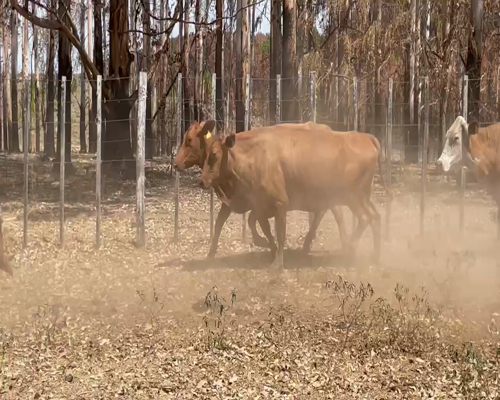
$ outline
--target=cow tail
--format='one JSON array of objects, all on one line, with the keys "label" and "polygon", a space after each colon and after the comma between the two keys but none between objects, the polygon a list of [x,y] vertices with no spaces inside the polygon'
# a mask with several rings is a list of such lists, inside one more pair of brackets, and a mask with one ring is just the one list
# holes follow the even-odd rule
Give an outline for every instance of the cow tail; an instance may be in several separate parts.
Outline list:
[{"label": "cow tail", "polygon": [[393,199],[393,195],[391,191],[387,185],[386,184],[383,173],[382,169],[382,153],[381,146],[379,141],[376,137],[372,135],[372,141],[378,151],[378,156],[379,172],[380,178],[382,185],[385,189],[388,197],[391,201]]}]

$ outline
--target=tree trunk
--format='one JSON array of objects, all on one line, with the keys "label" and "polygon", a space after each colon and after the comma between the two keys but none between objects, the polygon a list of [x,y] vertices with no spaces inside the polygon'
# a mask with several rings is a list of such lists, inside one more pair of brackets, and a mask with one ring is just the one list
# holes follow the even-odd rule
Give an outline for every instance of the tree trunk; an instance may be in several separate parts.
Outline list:
[{"label": "tree trunk", "polygon": [[11,84],[12,112],[12,127],[11,144],[10,146],[11,152],[20,153],[20,142],[18,122],[18,104],[17,81],[17,71],[18,49],[18,17],[17,12],[13,10],[11,13],[11,77],[12,75]]},{"label": "tree trunk", "polygon": [[303,123],[303,116],[304,106],[303,101],[305,93],[305,87],[304,83],[306,80],[304,74],[304,47],[306,40],[306,30],[307,12],[305,0],[297,0],[297,49],[296,47],[297,54],[297,93],[298,99],[297,110],[298,119]]},{"label": "tree trunk", "polygon": [[473,0],[471,10],[471,21],[473,29],[468,41],[468,46],[466,66],[466,73],[469,79],[468,102],[468,108],[469,116],[463,116],[472,121],[480,121],[480,99],[481,77],[482,51],[483,20],[484,12],[484,0]]},{"label": "tree trunk", "polygon": [[405,46],[405,77],[404,81],[409,83],[405,84],[404,92],[404,102],[409,105],[406,110],[405,115],[405,121],[408,140],[405,146],[405,163],[418,163],[418,157],[419,131],[416,125],[419,111],[419,93],[418,68],[417,54],[419,53],[420,43],[419,37],[420,35],[420,29],[418,29],[418,0],[412,0],[411,5],[411,34],[410,43]]},{"label": "tree trunk", "polygon": [[[62,107],[65,107],[65,150],[65,163],[71,163],[71,101],[72,65],[71,52],[72,46],[68,38],[65,35],[59,34],[58,61],[58,114],[57,145],[56,161],[59,162],[61,149],[61,125]],[[67,21],[66,12],[70,10],[70,0],[63,0],[59,3],[58,16],[69,25]],[[66,78],[66,104],[61,104],[61,97],[62,93],[61,80],[64,75]]]},{"label": "tree trunk", "polygon": [[[40,104],[41,102],[40,98],[38,65],[39,59],[39,54],[38,45],[39,47],[38,34],[39,28],[33,24],[32,26],[34,34],[33,42],[34,52],[34,75],[32,75],[33,84],[35,99],[35,149],[38,154],[41,150],[41,142],[40,138],[41,130],[41,108]],[[33,5],[33,12],[36,13],[35,5]]]},{"label": "tree trunk", "polygon": [[[80,110],[80,153],[87,153],[86,134],[86,92],[85,88],[86,84],[85,77],[83,61],[81,61],[80,76],[81,91]],[[85,0],[82,0],[81,4],[80,27],[80,41],[84,44],[85,28]]]},{"label": "tree trunk", "polygon": [[[88,122],[89,130],[88,149],[90,153],[96,153],[96,137],[95,120],[95,116],[92,111],[93,107],[93,96],[91,87],[90,82],[86,82],[88,83],[89,103],[89,108],[88,112],[89,124]],[[87,54],[91,61],[93,60],[92,39],[93,41],[93,25],[92,0],[87,0]]]},{"label": "tree trunk", "polygon": [[[159,135],[158,156],[164,156],[167,151],[167,145],[166,141],[167,137],[166,122],[166,115],[165,110],[168,108],[166,103],[164,109],[161,111],[159,116],[160,120],[159,127]],[[163,99],[168,89],[166,85],[167,81],[167,64],[166,55],[162,53],[160,64],[160,75],[159,82],[160,88],[159,99]],[[163,20],[165,17],[165,0],[161,0],[160,3],[160,30],[162,33],[164,30],[165,24]],[[161,43],[165,42],[165,34],[163,33],[161,35]]]},{"label": "tree trunk", "polygon": [[[238,62],[236,59],[236,63],[233,63],[234,58],[235,40],[234,26],[235,4],[236,0],[228,0],[227,5],[229,16],[228,30],[224,36],[226,41],[225,44],[227,51],[227,60],[226,71],[225,90],[227,94],[225,97],[226,103],[226,117],[228,122],[225,129],[232,129],[232,122],[230,125],[228,120],[232,119],[235,114],[235,108],[236,106],[232,100],[232,93],[234,93],[234,98],[236,101],[236,90],[233,90],[233,64],[236,64],[236,70]],[[236,9],[239,7],[236,4]],[[235,72],[237,78],[237,72]]]},{"label": "tree trunk", "polygon": [[190,37],[189,33],[190,7],[190,0],[184,0],[184,18],[183,51],[184,49],[183,57],[184,61],[183,66],[183,91],[184,113],[184,133],[188,130],[191,123],[191,117],[189,100],[190,98],[190,76],[190,64],[189,60],[190,52]]},{"label": "tree trunk", "polygon": [[[130,113],[130,136],[132,139],[132,149],[134,153],[136,149],[137,125],[138,114],[137,101],[133,106]],[[130,85],[129,93],[133,93],[138,87],[138,70],[139,66],[136,58],[136,60],[131,64],[130,73]],[[131,0],[130,19],[130,28],[133,30],[137,30],[137,13],[136,9],[137,5],[137,0]],[[137,55],[138,47],[138,35],[135,31],[131,33],[132,52]]]},{"label": "tree trunk", "polygon": [[195,110],[194,120],[199,121],[203,119],[202,111],[203,91],[203,31],[201,25],[201,0],[196,0],[195,10],[196,32],[196,67],[194,95],[195,102],[194,106]]},{"label": "tree trunk", "polygon": [[[128,44],[128,0],[111,0],[110,5],[109,30],[110,34],[109,75],[114,77],[107,86],[111,91],[113,99],[120,100],[120,102],[114,102],[108,107],[105,138],[103,142],[103,160],[111,163],[128,167],[128,172],[135,177],[135,166],[131,143],[128,119],[133,102],[128,99],[129,87],[130,68],[133,58],[129,51]],[[96,53],[96,67],[100,55]]]},{"label": "tree trunk", "polygon": [[277,95],[276,88],[276,78],[278,74],[281,74],[281,0],[272,0],[271,7],[271,30],[270,61],[270,77],[269,102],[270,106],[269,113],[269,124],[273,126],[276,122],[275,115],[276,117],[276,106],[277,108],[276,99]]},{"label": "tree trunk", "polygon": [[224,109],[223,88],[224,90],[223,81],[223,43],[224,11],[224,0],[216,0],[216,17],[217,21],[216,34],[216,58],[215,62],[216,80],[216,110],[217,134],[220,135],[224,132]]},{"label": "tree trunk", "polygon": [[283,90],[283,121],[296,122],[296,110],[297,84],[296,73],[297,69],[296,48],[296,0],[284,0],[283,27],[283,77],[284,81],[282,86]]},{"label": "tree trunk", "polygon": [[[151,160],[154,154],[155,143],[153,134],[152,113],[152,94],[151,79],[147,79],[146,113],[146,135],[145,158]],[[142,71],[148,73],[149,69],[151,53],[151,37],[148,35],[144,35],[144,51],[142,63]],[[150,15],[149,17],[150,9],[150,2],[148,1],[143,3],[146,9],[146,14],[143,19],[143,26],[144,32],[149,33],[151,28]],[[128,1],[127,3],[127,10],[128,8]],[[128,34],[124,36],[128,36]]]},{"label": "tree trunk", "polygon": [[[102,15],[103,13],[101,0],[94,0],[93,9],[93,18],[94,22],[93,37],[93,49],[94,53],[93,57],[96,68],[100,75],[104,76],[103,36],[102,34],[103,30],[103,24]],[[97,136],[95,120],[96,120],[97,106],[97,94],[95,90],[92,90],[92,94],[91,115],[90,119],[92,122],[90,125],[89,140],[90,153],[97,153]]]},{"label": "tree trunk", "polygon": [[[47,132],[44,144],[44,151],[47,157],[53,158],[55,155],[55,120],[54,115],[55,93],[54,70],[55,48],[55,31],[51,30],[49,33],[49,41],[47,63],[47,74],[48,86],[47,91],[46,120]],[[52,7],[55,7],[56,0],[52,0]]]},{"label": "tree trunk", "polygon": [[[27,89],[26,83],[28,82],[29,76],[28,72],[29,66],[29,61],[28,28],[28,21],[23,18],[22,23],[23,38],[22,51],[22,79],[21,98],[22,104],[21,108],[22,112],[22,136],[24,139],[26,125],[27,123],[29,124],[26,120],[26,112],[25,107],[26,101],[29,96]],[[28,128],[28,151],[32,152],[32,144],[31,135],[29,127]],[[29,1],[25,0],[25,7],[28,11],[28,2]],[[24,150],[24,140],[23,141],[23,152]]]},{"label": "tree trunk", "polygon": [[3,88],[4,98],[4,106],[3,110],[4,116],[4,141],[6,149],[12,152],[12,139],[13,135],[11,97],[11,85],[9,65],[9,61],[10,33],[8,29],[7,17],[3,23],[3,49],[4,71],[5,76]]},{"label": "tree trunk", "polygon": [[[0,151],[5,151],[7,147],[6,143],[5,126],[4,121],[5,123],[4,100],[4,83],[3,66],[4,62],[3,53],[0,53]],[[1,42],[3,43],[3,36],[6,30],[3,28],[4,22],[4,18],[0,18],[0,35],[2,38]]]},{"label": "tree trunk", "polygon": [[247,0],[238,0],[237,5],[237,13],[236,44],[236,89],[235,93],[236,107],[236,133],[241,132],[245,130],[245,118],[246,84],[245,80],[248,73],[248,23],[248,15]]}]

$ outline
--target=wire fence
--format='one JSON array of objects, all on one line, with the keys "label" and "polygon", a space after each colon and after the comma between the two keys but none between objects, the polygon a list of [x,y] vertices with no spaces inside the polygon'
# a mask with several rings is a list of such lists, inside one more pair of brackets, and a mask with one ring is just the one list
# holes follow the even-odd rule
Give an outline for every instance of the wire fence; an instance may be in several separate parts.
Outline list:
[{"label": "wire fence", "polygon": [[[151,232],[151,219],[145,218],[146,210],[157,208],[164,218],[172,221],[174,226],[173,241],[179,240],[181,212],[178,198],[183,195],[179,173],[173,170],[173,159],[184,135],[193,121],[216,119],[218,135],[284,122],[296,123],[314,121],[339,131],[357,130],[374,134],[380,140],[384,161],[389,172],[391,163],[409,162],[422,164],[422,176],[425,180],[426,165],[422,161],[433,163],[439,156],[444,134],[457,115],[464,113],[468,117],[475,111],[480,117],[479,126],[487,126],[500,120],[499,79],[482,79],[480,86],[480,100],[475,103],[476,111],[464,107],[464,94],[477,82],[465,79],[450,87],[447,99],[432,90],[433,78],[429,77],[426,90],[426,80],[420,77],[413,82],[414,96],[409,96],[412,82],[378,81],[373,77],[362,79],[340,76],[317,78],[315,72],[297,79],[284,79],[279,76],[274,80],[245,78],[224,82],[213,75],[200,81],[180,76],[170,90],[147,82],[143,73],[138,82],[126,79],[85,81],[82,94],[82,79],[76,78],[63,84],[59,80],[17,81],[17,123],[2,113],[2,146],[0,183],[4,203],[22,217],[25,245],[28,239],[28,222],[60,218],[59,244],[64,245],[65,237],[76,240],[84,228],[87,234],[94,234],[97,247],[106,236],[106,216],[126,205],[135,206],[137,215],[123,215],[128,222],[121,226],[123,240],[135,235],[137,244],[142,246]],[[213,193],[200,195],[197,201],[205,202],[210,210],[210,221],[206,230],[212,238],[214,231],[214,215],[217,210]],[[86,220],[86,227],[72,227],[71,220],[81,214],[91,217]],[[161,189],[166,192],[163,198],[170,206],[159,206],[158,193]],[[284,99],[283,94],[292,92],[298,94],[293,98]],[[246,236],[246,222],[243,214],[242,237]],[[222,87],[223,97],[216,97],[217,86]],[[199,101],[191,96],[196,88]],[[8,99],[3,91],[2,101]],[[95,90],[102,85],[104,91]]]}]

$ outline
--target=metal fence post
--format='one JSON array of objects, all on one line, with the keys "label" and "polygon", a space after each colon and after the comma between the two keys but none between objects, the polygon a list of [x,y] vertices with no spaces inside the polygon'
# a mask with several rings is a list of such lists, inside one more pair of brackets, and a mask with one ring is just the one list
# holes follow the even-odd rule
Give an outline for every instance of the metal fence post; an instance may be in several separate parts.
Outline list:
[{"label": "metal fence post", "polygon": [[497,119],[499,119],[500,121],[500,65],[497,70],[496,89],[496,99],[497,115]]},{"label": "metal fence post", "polygon": [[[214,233],[214,191],[212,185],[210,188],[210,240],[212,241]],[[212,115],[215,122],[217,118],[216,113],[216,73],[212,73]],[[218,134],[217,129],[217,122],[215,125],[216,132],[214,133]]]},{"label": "metal fence post", "polygon": [[[353,78],[353,102],[354,120],[353,129],[354,131],[358,131],[358,83],[357,78],[355,75]],[[353,212],[352,217],[352,223],[353,231],[354,231],[357,225],[357,218],[355,214]]]},{"label": "metal fence post", "polygon": [[[183,128],[182,125],[182,75],[180,72],[178,75],[177,81],[178,111],[177,109],[178,115],[177,139],[176,142],[176,154],[179,150]],[[174,242],[177,243],[179,234],[179,202],[180,180],[180,175],[179,171],[176,171],[175,180],[175,203],[174,226]]]},{"label": "metal fence post", "polygon": [[429,127],[429,79],[427,75],[424,79],[424,103],[424,112],[425,116],[424,123],[424,133],[422,151],[421,177],[422,181],[421,194],[420,226],[420,232],[422,236],[424,232],[425,206],[426,194],[427,172],[427,151],[428,147]]},{"label": "metal fence post", "polygon": [[29,130],[30,122],[30,97],[32,97],[27,94],[30,93],[28,80],[24,81],[26,97],[25,95],[25,124],[23,146],[23,157],[24,183],[23,216],[23,246],[24,250],[27,246],[28,240],[28,212],[29,190],[29,183],[28,160],[29,142],[30,128]]},{"label": "metal fence post", "polygon": [[[392,182],[392,140],[393,118],[393,79],[390,77],[389,84],[388,104],[387,117],[386,140],[386,173],[387,187],[390,189]],[[391,200],[389,197],[386,202],[386,238],[389,239],[390,237],[390,226],[391,204]]]},{"label": "metal fence post", "polygon": [[303,115],[302,111],[303,103],[302,105],[303,97],[303,91],[302,78],[303,80],[302,73],[302,68],[299,68],[298,71],[297,85],[297,89],[298,99],[299,97],[298,109],[300,117],[300,122],[303,122]]},{"label": "metal fence post", "polygon": [[312,122],[316,122],[316,72],[311,70],[310,75],[310,91],[311,111],[311,118]]},{"label": "metal fence post", "polygon": [[[245,80],[245,97],[246,95],[245,102],[245,113],[244,130],[248,132],[250,125],[250,75],[246,73]],[[245,242],[246,238],[246,213],[242,213],[242,242]]]},{"label": "metal fence post", "polygon": [[[316,123],[316,117],[317,119],[316,110],[316,104],[317,100],[316,95],[316,71],[311,71],[310,74],[310,91],[311,113],[311,118],[312,122]],[[308,216],[309,229],[311,228],[314,216],[314,213],[310,212],[309,211]]]},{"label": "metal fence post", "polygon": [[358,113],[358,80],[356,76],[354,76],[353,79],[353,98],[354,118],[354,131],[358,131],[359,116]]},{"label": "metal fence post", "polygon": [[60,247],[63,248],[64,246],[64,230],[65,218],[64,211],[65,195],[64,191],[65,181],[65,131],[66,97],[66,78],[64,75],[61,80],[61,109],[60,113],[61,117],[61,121],[59,121],[61,127],[60,142]]},{"label": "metal fence post", "polygon": [[144,211],[145,169],[145,147],[146,111],[147,83],[147,73],[142,71],[139,73],[138,118],[138,123],[136,159],[136,177],[137,181],[136,186],[137,216],[137,243],[139,247],[143,247],[145,244],[145,226]]},{"label": "metal fence post", "polygon": [[102,146],[101,133],[102,125],[101,127],[102,115],[102,77],[100,74],[97,78],[96,97],[97,102],[96,107],[97,108],[95,121],[96,125],[97,152],[96,163],[96,248],[99,249],[101,244],[101,189],[102,191],[101,182],[102,160]]},{"label": "metal fence post", "polygon": [[276,124],[280,124],[281,122],[281,75],[277,73],[276,78],[276,86],[277,90],[276,95]]},{"label": "metal fence post", "polygon": [[[459,227],[461,233],[464,227],[465,190],[466,186],[466,169],[463,165],[461,169],[460,180],[459,208]],[[468,75],[465,75],[463,82],[463,99],[462,103],[463,111],[463,116],[467,122],[468,118],[468,92],[469,82]],[[466,156],[462,153],[462,160]],[[464,139],[468,141],[468,138]]]}]

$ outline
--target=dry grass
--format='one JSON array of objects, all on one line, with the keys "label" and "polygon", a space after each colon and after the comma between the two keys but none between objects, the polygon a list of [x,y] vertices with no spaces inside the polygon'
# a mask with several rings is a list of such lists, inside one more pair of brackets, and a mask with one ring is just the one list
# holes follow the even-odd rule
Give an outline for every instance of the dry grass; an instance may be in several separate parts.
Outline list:
[{"label": "dry grass", "polygon": [[[205,260],[209,242],[208,195],[197,188],[197,176],[195,172],[182,176],[180,242],[173,244],[173,180],[162,164],[147,172],[147,248],[135,247],[135,185],[118,181],[107,181],[103,202],[102,249],[95,251],[94,186],[92,169],[83,174],[90,160],[79,156],[76,175],[68,178],[67,197],[66,247],[59,250],[58,187],[46,166],[36,162],[32,170],[29,247],[22,251],[22,207],[20,165],[6,162],[1,181],[5,247],[14,270],[14,279],[0,274],[0,397],[7,399],[158,398],[285,398],[289,399],[416,398],[498,398],[498,262],[500,255],[494,240],[496,228],[491,219],[492,201],[480,191],[467,192],[466,234],[458,235],[457,192],[432,174],[424,237],[419,236],[418,170],[398,168],[390,240],[384,241],[381,265],[371,265],[369,261],[373,246],[369,230],[362,238],[357,265],[349,268],[335,251],[341,245],[332,215],[324,217],[311,256],[302,256],[299,250],[307,229],[307,214],[290,212],[285,271],[269,270],[269,254],[241,241],[241,215],[231,216],[223,231],[217,259]],[[379,209],[383,213],[383,198],[374,190]],[[345,211],[349,232],[352,224],[349,211]]]}]

